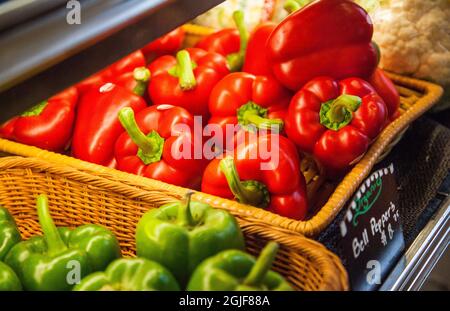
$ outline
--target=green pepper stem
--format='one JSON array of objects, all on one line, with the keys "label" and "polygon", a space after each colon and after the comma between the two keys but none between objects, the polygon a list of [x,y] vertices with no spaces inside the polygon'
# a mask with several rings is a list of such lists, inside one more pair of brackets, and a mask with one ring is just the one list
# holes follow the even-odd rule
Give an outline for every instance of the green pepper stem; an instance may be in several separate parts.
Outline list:
[{"label": "green pepper stem", "polygon": [[263,129],[268,130],[276,128],[276,129],[281,130],[284,124],[283,120],[279,119],[272,119],[266,118],[259,116],[256,112],[250,111],[246,111],[243,115],[243,119],[247,120],[249,124],[253,124],[254,125],[259,129]]},{"label": "green pepper stem", "polygon": [[139,148],[137,156],[147,165],[151,163],[159,161],[161,158],[162,150],[164,142],[164,139],[160,137],[158,133],[153,130],[149,135],[145,135],[139,128],[137,124],[135,119],[134,112],[131,107],[123,107],[119,112],[118,118],[120,122],[132,140]]},{"label": "green pepper stem", "polygon": [[293,0],[287,0],[284,5],[283,8],[290,14],[296,11],[301,8],[300,4],[297,1]]},{"label": "green pepper stem", "polygon": [[133,72],[133,76],[134,78],[137,83],[132,92],[139,96],[143,96],[145,93],[149,79],[150,79],[151,75],[150,71],[145,67],[137,67],[139,68],[135,68]]},{"label": "green pepper stem", "polygon": [[244,14],[242,10],[238,10],[233,13],[233,19],[235,23],[239,33],[240,39],[240,48],[238,52],[229,54],[227,57],[228,66],[232,72],[238,71],[242,68],[244,61],[248,43],[249,37],[249,33],[246,27]]},{"label": "green pepper stem", "polygon": [[376,54],[377,60],[377,68],[379,64],[381,59],[381,51],[379,45],[374,41],[371,42],[371,43],[375,50],[377,55]]},{"label": "green pepper stem", "polygon": [[181,226],[189,227],[194,225],[194,221],[191,212],[190,208],[191,198],[194,193],[193,191],[188,191],[185,196],[184,199],[179,206],[178,211],[178,221]]},{"label": "green pepper stem", "polygon": [[189,54],[186,50],[182,50],[177,53],[176,57],[177,61],[176,70],[176,77],[178,75],[180,88],[185,91],[194,89],[196,86],[196,80],[193,71],[194,67]]},{"label": "green pepper stem", "polygon": [[341,95],[332,102],[330,109],[327,114],[331,122],[339,123],[344,121],[347,111],[353,112],[357,110],[360,106],[361,100],[358,96],[348,95]]},{"label": "green pepper stem", "polygon": [[264,185],[255,181],[252,181],[245,183],[241,181],[233,158],[231,157],[226,157],[220,161],[219,166],[226,178],[231,191],[239,202],[256,206],[260,206],[268,202],[268,197],[267,191],[264,191]]},{"label": "green pepper stem", "polygon": [[261,252],[255,263],[251,269],[249,273],[243,282],[243,285],[249,286],[253,286],[255,287],[260,285],[263,281],[268,272],[271,268],[273,262],[276,256],[279,246],[276,242],[270,241],[264,248]]},{"label": "green pepper stem", "polygon": [[48,253],[51,256],[61,252],[67,249],[67,247],[63,241],[56,226],[55,225],[49,211],[48,203],[48,199],[46,195],[41,194],[37,198],[37,208],[38,216],[42,231],[47,245]]},{"label": "green pepper stem", "polygon": [[29,109],[22,113],[21,116],[25,117],[38,116],[41,114],[48,104],[48,101],[46,100],[44,101],[42,101]]}]

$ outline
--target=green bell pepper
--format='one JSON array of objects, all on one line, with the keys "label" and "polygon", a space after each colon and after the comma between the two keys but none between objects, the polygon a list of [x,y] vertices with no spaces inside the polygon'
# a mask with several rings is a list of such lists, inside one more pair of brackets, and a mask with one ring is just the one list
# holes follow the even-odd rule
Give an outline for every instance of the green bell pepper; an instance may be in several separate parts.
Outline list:
[{"label": "green bell pepper", "polygon": [[194,291],[245,291],[254,290],[289,291],[294,289],[287,283],[281,275],[270,270],[272,263],[275,258],[278,248],[278,244],[274,242],[270,242],[262,251],[256,261],[253,256],[238,250],[227,250],[207,259],[200,264],[194,272],[187,286],[187,290]]},{"label": "green bell pepper", "polygon": [[192,193],[188,193],[184,201],[167,204],[157,209],[153,209],[145,213],[138,223],[136,230],[136,243],[137,255],[160,263],[172,272],[181,286],[185,286],[191,273],[202,260],[226,249],[244,249],[244,238],[235,218],[226,211],[214,209],[207,204],[196,202],[191,202]]},{"label": "green bell pepper", "polygon": [[150,291],[154,290],[167,291],[176,291],[181,290],[174,277],[168,270],[158,263],[142,258],[123,258],[116,260],[110,264],[104,272],[96,272],[84,278],[80,283],[75,286],[73,290],[78,291]]},{"label": "green bell pepper", "polygon": [[13,270],[7,265],[1,261],[0,262],[0,291],[18,291],[22,290],[22,286],[20,281],[19,279]]},{"label": "green bell pepper", "polygon": [[6,257],[5,262],[15,271],[26,290],[69,290],[85,276],[93,272],[104,270],[111,261],[120,257],[120,249],[116,238],[112,232],[98,225],[83,225],[72,230],[68,228],[56,228],[49,211],[47,198],[44,194],[37,197],[37,209],[40,224],[43,232],[43,236],[35,236],[26,241],[19,242],[10,251]]},{"label": "green bell pepper", "polygon": [[21,240],[21,236],[19,231],[14,220],[6,208],[0,206],[0,261],[4,260],[5,257],[11,248]]}]

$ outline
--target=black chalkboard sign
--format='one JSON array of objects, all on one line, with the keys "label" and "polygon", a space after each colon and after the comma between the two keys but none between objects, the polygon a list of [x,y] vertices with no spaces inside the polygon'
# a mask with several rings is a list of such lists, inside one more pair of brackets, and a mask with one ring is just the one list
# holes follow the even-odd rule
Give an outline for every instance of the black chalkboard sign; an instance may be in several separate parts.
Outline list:
[{"label": "black chalkboard sign", "polygon": [[381,284],[398,258],[404,247],[404,242],[399,213],[397,186],[395,178],[394,166],[391,162],[389,166],[376,169],[362,184],[350,202],[343,220],[339,224],[341,238],[340,242],[341,254],[348,270],[351,285],[353,290],[376,290]]}]

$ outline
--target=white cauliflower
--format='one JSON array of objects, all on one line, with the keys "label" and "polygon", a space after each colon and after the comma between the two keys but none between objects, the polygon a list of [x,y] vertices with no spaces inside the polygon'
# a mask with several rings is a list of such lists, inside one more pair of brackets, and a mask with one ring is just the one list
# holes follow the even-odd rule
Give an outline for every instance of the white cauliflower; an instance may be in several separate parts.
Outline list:
[{"label": "white cauliflower", "polygon": [[413,76],[417,78],[430,80],[449,88],[450,84],[450,0],[391,0],[383,4],[379,8],[372,12],[372,16],[374,24],[374,40],[380,47],[382,56],[380,66],[385,69],[401,74]]}]

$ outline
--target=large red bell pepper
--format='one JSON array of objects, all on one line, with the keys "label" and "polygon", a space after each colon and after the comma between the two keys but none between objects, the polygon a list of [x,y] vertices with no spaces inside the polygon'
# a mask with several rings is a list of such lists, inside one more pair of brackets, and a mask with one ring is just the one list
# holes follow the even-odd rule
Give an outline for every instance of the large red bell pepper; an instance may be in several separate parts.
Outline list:
[{"label": "large red bell pepper", "polygon": [[123,130],[118,118],[119,111],[125,107],[130,107],[137,112],[145,108],[147,103],[139,96],[121,87],[108,82],[99,88],[92,89],[84,95],[79,104],[72,144],[72,154],[77,158],[94,163],[112,167],[116,167],[116,162],[114,156],[114,146],[115,142]]},{"label": "large red bell pepper", "polygon": [[368,81],[374,88],[376,91],[384,101],[387,107],[389,116],[392,119],[396,117],[400,104],[400,97],[398,92],[394,84],[385,74],[382,69],[378,68],[370,78]]},{"label": "large red bell pepper", "polygon": [[[295,146],[289,139],[277,134],[260,135],[248,133],[253,139],[248,139],[237,147],[234,152],[234,156],[221,159],[214,159],[207,167],[203,175],[202,186],[202,191],[211,194],[230,199],[236,198],[239,202],[259,207],[266,208],[270,211],[283,216],[299,220],[304,219],[308,211],[305,181],[300,169],[300,160]],[[271,151],[271,156],[265,154],[266,149]]]},{"label": "large red bell pepper", "polygon": [[[132,108],[123,108],[119,114],[120,121],[125,130],[118,139],[115,145],[115,155],[119,169],[124,171],[181,186],[193,188],[199,188],[202,174],[206,164],[203,157],[195,157],[194,143],[202,143],[200,136],[195,140],[194,125],[194,119],[190,113],[183,108],[169,105],[162,105],[158,106],[151,106],[137,113],[135,118]],[[185,125],[185,130],[176,126]]]},{"label": "large red bell pepper", "polygon": [[256,27],[250,36],[246,51],[245,58],[243,66],[242,71],[250,73],[256,75],[262,75],[269,76],[273,75],[270,64],[268,60],[266,49],[268,39],[275,28],[276,24],[271,22],[267,22],[260,25]]},{"label": "large red bell pepper", "polygon": [[197,43],[195,47],[203,49],[210,52],[218,53],[226,57],[230,71],[238,71],[242,68],[247,47],[248,39],[249,35],[245,25],[244,16],[243,11],[235,11],[233,14],[233,18],[237,28],[238,29],[230,28],[220,30],[204,38]]},{"label": "large red bell pepper", "polygon": [[231,139],[233,133],[229,133],[226,128],[227,124],[240,125],[243,127],[253,126],[257,129],[269,130],[274,128],[278,131],[282,130],[285,115],[292,95],[272,77],[264,76],[256,76],[248,73],[240,72],[236,73],[232,73],[223,78],[214,88],[211,93],[209,104],[209,108],[211,116],[208,124],[217,124],[222,128],[222,133],[227,134],[222,138],[227,139]]},{"label": "large red bell pepper", "polygon": [[338,79],[355,76],[367,79],[372,75],[377,65],[377,55],[376,48],[371,43],[373,27],[370,17],[362,8],[350,0],[319,0],[308,5],[290,15],[280,23],[272,33],[268,41],[267,49],[269,60],[272,65],[272,70],[279,81],[287,87],[296,91],[313,78],[321,76],[328,76]]},{"label": "large red bell pepper", "polygon": [[70,142],[75,116],[75,111],[78,98],[77,88],[71,87],[45,101],[43,101],[25,112],[21,115],[10,120],[0,127],[0,137],[10,139],[18,142],[48,150],[60,152],[65,150],[68,146]]},{"label": "large red bell pepper", "polygon": [[157,59],[149,65],[149,67],[152,77],[148,87],[149,96],[153,104],[159,105],[164,104],[168,104],[182,107],[186,109],[195,116],[202,116],[206,119],[209,115],[208,108],[208,102],[211,91],[216,84],[229,72],[225,58],[221,54],[208,52],[197,48],[189,48],[178,52],[176,58],[169,55],[163,56]]},{"label": "large red bell pepper", "polygon": [[333,177],[344,172],[364,155],[371,141],[375,139],[384,127],[388,118],[388,111],[383,101],[370,84],[360,78],[350,78],[339,81],[325,77],[320,77],[309,82],[292,98],[286,120],[286,131],[289,138],[299,147],[301,151],[313,154],[318,161],[325,169],[329,177]]},{"label": "large red bell pepper", "polygon": [[185,32],[183,27],[178,27],[165,35],[153,41],[141,49],[147,59],[153,59],[160,56],[168,54],[173,54],[180,50],[182,46],[185,36]]},{"label": "large red bell pepper", "polygon": [[126,73],[131,72],[138,67],[143,67],[147,64],[143,53],[139,50],[134,52],[116,62],[104,69],[76,84],[76,86],[80,94],[84,94],[92,88],[97,88],[108,82],[112,82],[118,77]]}]

